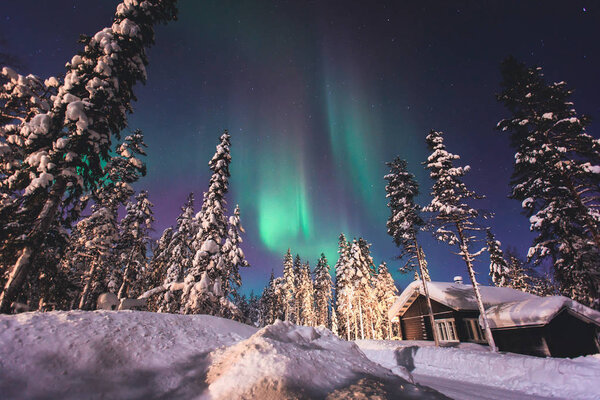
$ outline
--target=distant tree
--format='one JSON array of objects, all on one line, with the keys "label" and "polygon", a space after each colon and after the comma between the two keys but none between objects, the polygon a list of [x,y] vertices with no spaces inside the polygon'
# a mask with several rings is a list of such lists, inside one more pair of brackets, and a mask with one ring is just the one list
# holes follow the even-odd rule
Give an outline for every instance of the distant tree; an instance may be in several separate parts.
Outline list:
[{"label": "distant tree", "polygon": [[539,263],[545,260],[552,260],[555,276],[562,293],[586,305],[600,304],[600,188],[600,141],[587,133],[586,128],[590,121],[589,117],[578,115],[570,99],[572,92],[564,82],[548,84],[545,80],[541,68],[529,68],[511,57],[502,62],[502,92],[496,97],[510,110],[511,116],[497,123],[500,130],[510,132],[512,146],[516,151],[514,169],[511,182],[512,188],[511,198],[521,201],[525,215],[529,217],[530,227],[537,235],[527,257]]},{"label": "distant tree", "polygon": [[474,192],[468,189],[462,179],[469,170],[469,166],[461,167],[454,167],[454,160],[458,160],[460,156],[447,152],[443,140],[443,134],[432,130],[426,138],[427,144],[432,154],[427,158],[426,166],[434,183],[432,190],[432,199],[429,205],[424,207],[424,211],[432,213],[431,224],[434,229],[433,234],[435,238],[459,249],[459,254],[465,263],[471,280],[487,340],[492,351],[497,351],[488,322],[476,279],[473,264],[474,258],[483,251],[472,252],[470,248],[475,237],[473,235],[479,230],[475,225],[479,212],[470,206],[467,201],[482,198]]},{"label": "distant tree", "polygon": [[294,262],[289,247],[284,257],[283,275],[284,285],[283,289],[284,293],[284,317],[286,321],[295,322],[296,320],[296,301],[295,297],[296,289],[296,280],[294,270]]},{"label": "distant tree", "polygon": [[332,282],[327,259],[322,252],[317,264],[314,274],[315,318],[315,325],[331,328],[331,323],[330,310],[332,306]]},{"label": "distant tree", "polygon": [[395,301],[398,294],[398,290],[385,262],[384,262],[379,265],[375,282],[376,300],[377,298],[376,309],[378,315],[377,338],[382,339],[391,339],[393,335],[391,327],[391,322],[388,315],[388,312]]},{"label": "distant tree", "polygon": [[129,202],[126,207],[126,214],[119,224],[119,237],[116,249],[116,260],[123,274],[123,278],[118,293],[118,298],[136,297],[144,291],[145,285],[144,279],[147,272],[147,250],[149,238],[149,234],[154,220],[152,208],[153,204],[149,201],[147,191],[142,191],[135,198],[135,202]]},{"label": "distant tree", "polygon": [[[152,257],[149,263],[148,272],[146,276],[146,288],[153,288],[162,285],[166,277],[169,265],[169,256],[168,251],[173,235],[173,227],[169,227],[164,230],[160,238],[154,246],[152,253]],[[147,306],[148,310],[156,312],[158,308],[159,297],[153,297],[147,300]]]},{"label": "distant tree", "polygon": [[338,259],[334,267],[336,279],[335,282],[335,303],[336,317],[338,328],[338,335],[350,340],[353,323],[352,318],[352,306],[353,288],[351,282],[353,272],[350,267],[350,246],[345,236],[342,232],[339,237],[338,246]]},{"label": "distant tree", "polygon": [[311,276],[310,266],[308,262],[305,262],[300,269],[299,280],[297,290],[297,299],[300,306],[299,309],[299,317],[297,322],[299,325],[314,326],[315,319],[314,288],[313,282]]},{"label": "distant tree", "polygon": [[509,268],[501,248],[501,244],[495,237],[489,228],[486,230],[487,244],[487,249],[490,259],[490,277],[494,285],[500,287],[508,286],[509,282],[508,274]]},{"label": "distant tree", "polygon": [[192,265],[192,261],[194,253],[192,249],[192,242],[197,230],[196,222],[194,219],[194,195],[190,192],[177,220],[175,230],[164,252],[164,259],[166,263],[166,271],[162,285],[165,290],[158,299],[157,304],[159,312],[178,313],[181,307],[181,288],[176,286],[183,278]]}]

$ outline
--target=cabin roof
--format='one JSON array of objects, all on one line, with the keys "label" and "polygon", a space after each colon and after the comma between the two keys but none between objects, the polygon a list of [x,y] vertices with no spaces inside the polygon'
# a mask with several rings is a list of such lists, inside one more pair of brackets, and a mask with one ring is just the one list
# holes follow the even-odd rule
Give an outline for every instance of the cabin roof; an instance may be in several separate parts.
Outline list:
[{"label": "cabin roof", "polygon": [[[455,310],[463,310],[467,311],[478,310],[478,307],[472,285],[468,284],[444,282],[427,282],[430,298]],[[479,288],[485,308],[503,303],[526,300],[533,298],[537,298],[537,296],[514,289],[503,287],[492,287],[479,285]],[[397,299],[388,312],[391,319],[398,314],[402,316],[419,295],[424,295],[423,287],[421,280],[417,280],[408,285]]]},{"label": "cabin roof", "polygon": [[594,310],[566,297],[560,296],[539,297],[535,296],[529,299],[501,304],[496,305],[486,310],[486,315],[490,324],[490,328],[505,328],[519,326],[545,325],[551,321],[557,314],[566,309],[570,313],[583,320],[594,323],[600,326],[600,312]]}]

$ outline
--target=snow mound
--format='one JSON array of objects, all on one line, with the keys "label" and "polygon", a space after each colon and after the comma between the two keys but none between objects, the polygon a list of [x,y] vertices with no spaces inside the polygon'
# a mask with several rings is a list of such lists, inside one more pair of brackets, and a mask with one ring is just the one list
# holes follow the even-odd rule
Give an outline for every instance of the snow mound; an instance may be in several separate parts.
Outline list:
[{"label": "snow mound", "polygon": [[446,397],[430,389],[415,385],[367,359],[355,344],[342,341],[325,329],[301,327],[281,322],[259,330],[253,327],[221,318],[203,315],[179,315],[132,311],[70,311],[44,313],[34,312],[15,315],[0,315],[0,398],[12,399],[200,399],[204,400],[241,399],[376,398],[387,399],[437,399]]},{"label": "snow mound", "polygon": [[[326,329],[298,326],[278,320],[275,324],[265,327],[251,337],[224,350],[213,354],[214,360],[207,374],[210,395],[214,399],[240,398],[244,399],[317,398],[339,399],[344,398],[370,398],[376,395],[383,399],[445,398],[431,389],[418,386],[392,373],[387,369],[369,360],[354,343],[341,340]],[[406,371],[406,376],[412,381],[410,374]]]},{"label": "snow mound", "polygon": [[132,311],[68,311],[70,312],[28,313],[13,315],[0,315],[0,398],[10,399],[116,399],[193,398],[206,390],[205,373],[210,362],[209,355],[216,348],[233,344],[254,334],[256,328],[232,321],[205,315],[179,315]]}]

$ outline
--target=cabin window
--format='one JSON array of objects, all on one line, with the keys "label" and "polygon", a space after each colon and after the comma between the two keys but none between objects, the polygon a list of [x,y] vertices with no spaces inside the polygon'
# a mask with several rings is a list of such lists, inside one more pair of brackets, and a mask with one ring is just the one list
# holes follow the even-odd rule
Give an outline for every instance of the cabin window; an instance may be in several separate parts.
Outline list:
[{"label": "cabin window", "polygon": [[467,337],[468,341],[481,342],[485,342],[485,339],[477,318],[465,318],[463,320],[466,327]]},{"label": "cabin window", "polygon": [[455,321],[452,317],[447,319],[441,319],[435,320],[436,331],[438,335],[438,339],[442,342],[458,342],[459,340],[456,331]]}]

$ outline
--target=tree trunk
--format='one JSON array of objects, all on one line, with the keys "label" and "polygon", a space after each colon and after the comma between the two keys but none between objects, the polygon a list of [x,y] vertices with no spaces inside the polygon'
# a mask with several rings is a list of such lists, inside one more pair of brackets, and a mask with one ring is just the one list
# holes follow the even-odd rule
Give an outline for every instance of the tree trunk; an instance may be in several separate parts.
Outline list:
[{"label": "tree trunk", "polygon": [[469,275],[475,294],[479,310],[483,324],[484,331],[489,345],[492,352],[497,352],[497,350],[485,311],[473,268],[471,255],[468,248],[461,223],[457,221],[456,225],[460,241],[460,246],[463,258],[466,263]]},{"label": "tree trunk", "polygon": [[424,269],[424,265],[421,252],[417,240],[415,236],[414,243],[417,253],[417,259],[421,275],[421,279],[423,288],[425,295],[428,307],[428,311],[431,327],[435,345],[439,347],[439,340],[438,335],[436,329],[434,317],[430,298],[428,290],[428,286],[427,282],[425,278]]},{"label": "tree trunk", "polygon": [[97,265],[96,261],[92,261],[92,264],[88,273],[85,280],[86,282],[82,291],[80,302],[78,308],[82,310],[86,308],[90,291],[91,291],[91,286],[93,281],[93,277],[96,271],[96,265]]},{"label": "tree trunk", "polygon": [[10,270],[9,277],[0,296],[0,313],[9,313],[12,304],[21,289],[25,278],[37,267],[32,262],[44,240],[44,237],[54,219],[66,188],[66,182],[64,178],[60,176],[56,179],[42,210],[38,216],[29,234],[25,245],[21,251],[17,260]]},{"label": "tree trunk", "polygon": [[361,339],[364,340],[364,332],[363,319],[362,310],[361,297],[360,294],[358,299],[359,301],[359,313],[360,323],[361,335]]}]

